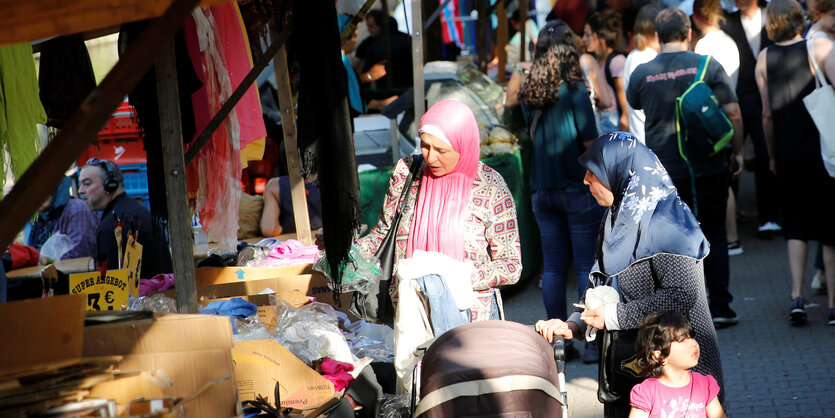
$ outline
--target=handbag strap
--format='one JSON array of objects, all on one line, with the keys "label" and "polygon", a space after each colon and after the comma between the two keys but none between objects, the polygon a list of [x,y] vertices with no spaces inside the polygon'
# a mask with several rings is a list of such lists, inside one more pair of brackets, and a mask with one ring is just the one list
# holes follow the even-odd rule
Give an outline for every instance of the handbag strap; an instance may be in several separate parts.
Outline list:
[{"label": "handbag strap", "polygon": [[811,38],[806,41],[807,50],[808,56],[812,64],[815,71],[816,89],[820,88],[829,84],[827,82],[815,58],[814,48],[814,44],[815,38]]},{"label": "handbag strap", "polygon": [[416,178],[419,177],[423,162],[423,155],[415,155],[413,158],[409,173],[400,195],[394,216],[393,215],[392,223],[390,227],[390,231],[395,231],[397,230],[402,213],[407,203],[409,192]]}]

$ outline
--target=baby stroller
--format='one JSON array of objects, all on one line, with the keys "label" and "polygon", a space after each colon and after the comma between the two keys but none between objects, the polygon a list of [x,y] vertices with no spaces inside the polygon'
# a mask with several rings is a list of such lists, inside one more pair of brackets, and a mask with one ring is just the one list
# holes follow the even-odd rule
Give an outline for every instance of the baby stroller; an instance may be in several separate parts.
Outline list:
[{"label": "baby stroller", "polygon": [[[471,323],[454,328],[418,348],[416,355],[423,357],[413,380],[412,401],[413,416],[426,418],[447,417],[527,416],[534,417],[567,417],[567,398],[565,386],[565,360],[562,340],[558,338],[552,346],[530,326],[507,321],[485,321]],[[420,402],[415,406],[416,382],[420,374]]]}]

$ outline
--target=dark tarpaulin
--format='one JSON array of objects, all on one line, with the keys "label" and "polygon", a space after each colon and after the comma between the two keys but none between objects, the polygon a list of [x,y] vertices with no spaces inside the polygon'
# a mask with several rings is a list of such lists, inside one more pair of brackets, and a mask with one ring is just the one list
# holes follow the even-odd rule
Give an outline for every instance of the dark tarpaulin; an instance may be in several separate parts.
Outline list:
[{"label": "dark tarpaulin", "polygon": [[47,125],[60,128],[63,124],[78,108],[87,96],[96,86],[96,82],[88,51],[83,40],[80,35],[71,35],[51,39],[43,43],[41,47],[39,82],[40,98],[48,117]]},{"label": "dark tarpaulin", "polygon": [[[338,31],[335,4],[329,0],[298,0],[293,2],[295,24],[291,41],[301,72],[299,97],[298,124],[299,149],[303,160],[303,171],[311,173],[315,160],[318,171],[322,202],[324,236],[331,272],[341,272],[340,266],[347,257],[354,235],[359,230],[359,184],[348,108],[347,89],[347,75],[341,59],[340,35]],[[334,274],[335,287],[339,292],[340,274]]]},{"label": "dark tarpaulin", "polygon": [[[168,213],[162,150],[162,144],[155,68],[151,67],[129,95],[129,102],[137,111],[138,123],[142,130],[146,156],[150,211],[157,230],[165,232],[166,243],[170,241],[168,234]],[[187,143],[193,140],[196,134],[196,130],[191,99],[191,95],[203,86],[190,61],[182,29],[175,36],[174,41],[175,45],[178,89],[181,117],[182,140]],[[124,54],[130,44],[137,39],[149,21],[140,21],[124,24],[121,28],[119,38],[119,54]]]}]

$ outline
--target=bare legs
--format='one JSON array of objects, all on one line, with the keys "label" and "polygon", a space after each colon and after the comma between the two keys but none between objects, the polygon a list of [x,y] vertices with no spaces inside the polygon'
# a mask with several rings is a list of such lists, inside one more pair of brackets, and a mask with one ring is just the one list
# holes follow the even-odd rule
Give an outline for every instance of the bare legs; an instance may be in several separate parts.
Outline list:
[{"label": "bare legs", "polygon": [[823,246],[823,256],[828,296],[828,308],[835,308],[835,246]]},{"label": "bare legs", "polygon": [[804,298],[803,287],[803,278],[805,274],[808,252],[808,245],[806,241],[804,241],[793,239],[788,239],[788,253],[789,263],[792,281],[791,298],[794,299],[799,297]]},{"label": "bare legs", "polygon": [[726,213],[726,235],[728,243],[733,243],[738,241],[738,237],[736,213],[736,204],[735,195],[732,188],[729,188],[729,192]]}]

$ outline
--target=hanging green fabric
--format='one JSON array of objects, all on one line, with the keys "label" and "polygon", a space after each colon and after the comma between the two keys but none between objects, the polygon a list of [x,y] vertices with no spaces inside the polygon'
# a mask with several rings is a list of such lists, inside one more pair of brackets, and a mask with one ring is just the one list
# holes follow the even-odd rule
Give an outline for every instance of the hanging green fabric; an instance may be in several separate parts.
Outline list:
[{"label": "hanging green fabric", "polygon": [[[0,150],[8,151],[11,161],[11,169],[15,179],[19,178],[40,153],[42,147],[36,123],[46,124],[46,114],[40,101],[37,74],[31,45],[27,42],[0,48]],[[5,158],[0,158],[0,186],[4,186],[6,175]]]}]

